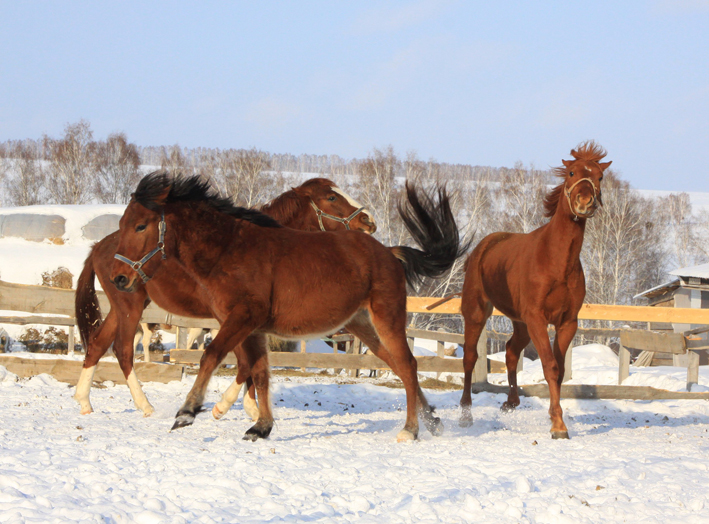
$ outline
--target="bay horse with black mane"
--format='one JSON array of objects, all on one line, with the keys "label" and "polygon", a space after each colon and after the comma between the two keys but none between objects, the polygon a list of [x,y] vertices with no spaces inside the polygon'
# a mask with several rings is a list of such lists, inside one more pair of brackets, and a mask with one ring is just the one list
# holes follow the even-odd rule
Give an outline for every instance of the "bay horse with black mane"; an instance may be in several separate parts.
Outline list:
[{"label": "bay horse with black mane", "polygon": [[[147,399],[133,370],[134,347],[132,341],[143,311],[151,300],[170,313],[194,318],[212,318],[212,313],[208,304],[204,302],[199,284],[173,259],[165,259],[163,269],[144,282],[137,282],[133,293],[128,294],[118,291],[111,281],[109,274],[118,246],[118,230],[94,244],[78,279],[75,300],[77,324],[86,353],[83,370],[77,385],[74,398],[79,402],[82,414],[91,413],[90,390],[97,362],[113,343],[115,352],[130,389],[135,405],[147,416],[153,413],[153,408]],[[306,231],[320,231],[354,229],[373,234],[377,227],[371,214],[328,179],[314,178],[282,194],[261,208],[262,212],[272,217],[285,226]],[[94,276],[98,277],[111,305],[111,310],[103,322],[94,285]],[[244,404],[250,415],[256,415],[253,394]],[[169,294],[160,290],[170,286],[175,287]]]},{"label": "bay horse with black mane", "polygon": [[[599,162],[607,155],[603,148],[589,140],[570,152],[574,160],[562,160],[563,166],[555,169],[555,173],[562,181],[544,198],[545,216],[551,218],[548,223],[527,234],[494,233],[485,237],[473,251],[467,262],[461,305],[465,332],[464,355],[464,388],[460,403],[462,410],[460,426],[472,425],[471,400],[472,373],[477,359],[477,341],[495,307],[512,321],[514,331],[506,346],[506,364],[510,389],[507,401],[502,406],[503,411],[513,410],[520,403],[517,384],[517,366],[520,355],[531,339],[539,353],[550,394],[551,433],[553,438],[568,438],[568,431],[563,419],[560,403],[560,390],[563,379],[566,352],[577,331],[577,317],[585,296],[585,281],[580,256],[587,219],[592,218],[601,203],[601,179],[612,162]],[[549,324],[557,330],[552,350],[547,329]]]},{"label": "bay horse with black mane", "polygon": [[[343,326],[360,339],[402,379],[407,397],[406,426],[398,433],[398,440],[414,440],[418,434],[418,411],[422,414],[427,429],[437,435],[441,430],[440,419],[434,416],[418,384],[416,362],[406,341],[406,284],[422,276],[438,277],[450,268],[461,252],[457,229],[444,188],[438,190],[439,203],[407,185],[407,204],[399,210],[406,226],[423,250],[402,246],[387,248],[369,235],[354,231],[311,233],[285,228],[266,215],[239,207],[217,196],[205,182],[194,177],[171,179],[163,174],[152,174],[142,179],[120,222],[118,255],[111,269],[111,279],[119,291],[134,292],[140,277],[125,260],[139,260],[158,247],[166,257],[154,256],[144,264],[145,271],[156,276],[165,268],[165,261],[175,259],[201,287],[205,301],[222,328],[204,353],[194,385],[176,416],[173,429],[192,424],[202,406],[210,376],[229,352],[236,348],[238,364],[237,384],[252,377],[259,397],[259,418],[243,437],[252,440],[269,437],[273,424],[269,395],[269,369],[265,339],[266,333],[288,339],[311,338],[334,332]],[[161,293],[171,294],[177,285],[161,287]]]}]

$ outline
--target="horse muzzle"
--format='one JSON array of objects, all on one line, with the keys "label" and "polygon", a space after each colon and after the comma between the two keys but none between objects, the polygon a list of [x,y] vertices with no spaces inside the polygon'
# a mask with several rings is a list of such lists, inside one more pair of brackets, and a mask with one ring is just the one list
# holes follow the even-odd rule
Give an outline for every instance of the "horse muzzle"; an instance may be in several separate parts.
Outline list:
[{"label": "horse muzzle", "polygon": [[131,293],[135,291],[136,283],[138,279],[136,278],[131,282],[129,278],[126,275],[120,274],[111,281],[115,287],[120,291]]}]

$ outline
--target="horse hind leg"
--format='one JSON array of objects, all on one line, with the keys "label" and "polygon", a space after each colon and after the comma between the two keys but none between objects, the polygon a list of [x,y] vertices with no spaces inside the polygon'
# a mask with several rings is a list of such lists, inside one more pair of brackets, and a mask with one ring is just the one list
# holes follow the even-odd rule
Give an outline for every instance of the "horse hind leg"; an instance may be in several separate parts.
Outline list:
[{"label": "horse hind leg", "polygon": [[105,354],[116,336],[117,328],[117,317],[111,310],[99,327],[91,335],[87,345],[85,358],[81,374],[79,378],[73,398],[80,404],[80,413],[84,415],[94,412],[90,400],[90,390],[92,386],[96,366],[101,357]]},{"label": "horse hind leg", "polygon": [[517,369],[520,356],[523,349],[529,344],[530,338],[526,326],[521,322],[513,322],[514,331],[511,337],[506,344],[506,363],[509,387],[508,398],[501,406],[501,411],[506,412],[513,411],[520,403],[517,379]]},{"label": "horse hind leg", "polygon": [[[134,346],[133,344],[138,325],[132,321],[130,315],[128,317],[119,321],[118,328],[114,345],[114,351],[124,375],[135,405],[142,412],[145,417],[152,415],[155,410],[148,400],[137,377],[134,368]],[[146,332],[150,334],[150,330],[144,330],[143,335],[143,340],[145,341]],[[149,341],[147,350],[144,345],[144,351],[149,351]],[[137,314],[139,319],[140,313]]]},{"label": "horse hind leg", "polygon": [[486,325],[487,316],[481,315],[475,315],[479,318],[474,318],[464,315],[464,355],[463,359],[464,375],[464,382],[463,391],[460,402],[461,414],[459,421],[459,427],[469,427],[473,424],[472,407],[472,374],[478,359],[478,352],[477,347],[480,336]]},{"label": "horse hind leg", "polygon": [[[382,344],[366,312],[361,312],[344,327],[349,331],[362,340],[365,345],[371,350],[373,354],[385,362],[398,376],[399,374],[395,367],[395,363],[390,354]],[[417,407],[418,413],[422,418],[426,429],[434,436],[440,436],[443,432],[444,426],[440,418],[434,415],[435,407],[430,406],[422,390],[419,385],[418,390],[418,400]]]}]

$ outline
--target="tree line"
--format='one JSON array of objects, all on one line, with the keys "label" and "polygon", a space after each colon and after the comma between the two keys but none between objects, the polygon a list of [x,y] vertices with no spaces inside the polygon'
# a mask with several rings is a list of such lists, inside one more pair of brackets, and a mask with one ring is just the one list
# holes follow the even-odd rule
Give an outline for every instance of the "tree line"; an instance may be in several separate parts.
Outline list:
[{"label": "tree line", "polygon": [[[255,149],[182,148],[178,146],[142,147],[130,142],[123,133],[112,134],[104,140],[95,140],[89,123],[83,120],[66,126],[63,137],[7,141],[0,144],[0,178],[3,188],[3,205],[12,206],[46,204],[127,203],[141,175],[155,169],[204,177],[239,206],[258,206],[312,176],[327,176],[373,212],[378,224],[377,238],[387,245],[398,245],[410,242],[396,209],[402,197],[404,180],[413,180],[429,189],[445,184],[452,197],[452,205],[463,238],[473,238],[473,244],[494,231],[528,232],[544,224],[542,199],[555,183],[550,171],[519,163],[510,168],[463,165],[419,159],[414,152],[401,156],[390,147],[373,149],[366,158],[346,160],[336,155],[305,155],[275,154]],[[706,212],[694,212],[686,192],[659,198],[646,198],[624,181],[617,171],[608,170],[603,183],[603,208],[588,222],[582,257],[587,283],[587,303],[630,304],[634,295],[666,280],[666,270],[709,261],[709,217]],[[423,296],[442,296],[461,289],[464,260],[460,260],[444,279],[424,281],[414,293]],[[413,320],[424,327],[457,329],[459,320],[425,315]]]}]

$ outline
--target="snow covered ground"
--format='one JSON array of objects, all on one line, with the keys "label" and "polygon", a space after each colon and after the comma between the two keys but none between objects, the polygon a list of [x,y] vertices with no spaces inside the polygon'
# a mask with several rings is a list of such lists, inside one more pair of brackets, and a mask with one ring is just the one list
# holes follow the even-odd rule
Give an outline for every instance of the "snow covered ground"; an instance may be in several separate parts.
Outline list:
[{"label": "snow covered ground", "polygon": [[[147,383],[144,388],[157,412],[146,419],[134,408],[126,386],[113,385],[92,391],[95,413],[82,417],[72,397],[74,389],[46,375],[20,380],[0,367],[0,523],[41,522],[243,522],[439,522],[560,523],[671,522],[704,523],[709,522],[709,402],[698,400],[646,401],[562,400],[571,441],[552,441],[549,435],[548,400],[524,397],[516,413],[504,414],[499,411],[504,395],[478,394],[473,399],[474,426],[464,429],[457,426],[459,391],[426,391],[446,427],[443,437],[433,437],[423,430],[416,443],[397,444],[394,437],[405,421],[404,390],[382,387],[382,380],[362,379],[351,385],[336,377],[274,377],[271,388],[276,424],[269,440],[252,443],[240,439],[250,425],[238,403],[220,422],[213,419],[208,411],[198,416],[195,425],[170,433],[173,417],[193,382],[194,375],[169,384]],[[593,377],[608,384],[618,363],[604,346],[576,347],[574,374],[587,383]],[[679,368],[632,369],[627,383],[655,385],[662,375],[673,389],[682,389],[687,372]],[[231,377],[214,377],[205,406],[210,409],[231,382]],[[535,381],[537,362],[526,361],[522,383]],[[709,389],[709,371],[702,367],[699,387]],[[503,375],[491,375],[491,381],[503,382]]]}]

